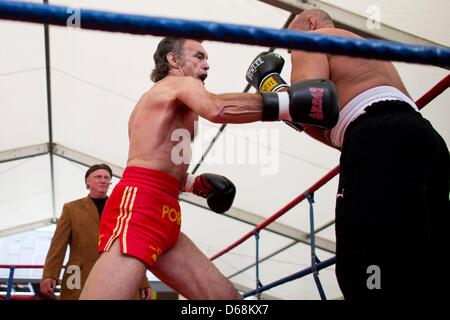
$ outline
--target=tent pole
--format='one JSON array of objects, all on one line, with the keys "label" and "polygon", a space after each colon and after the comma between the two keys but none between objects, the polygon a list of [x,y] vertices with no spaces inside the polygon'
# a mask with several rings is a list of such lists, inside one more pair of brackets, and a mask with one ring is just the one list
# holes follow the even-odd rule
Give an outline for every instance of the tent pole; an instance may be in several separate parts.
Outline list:
[{"label": "tent pole", "polygon": [[[47,98],[48,127],[49,131],[48,147],[48,151],[50,163],[51,192],[52,202],[52,222],[56,223],[55,198],[54,166],[53,152],[54,144],[53,139],[52,116],[52,111],[51,88],[51,75],[50,64],[49,25],[45,23],[44,27],[45,47],[46,80]],[[48,0],[43,0],[43,4],[48,4]]]}]

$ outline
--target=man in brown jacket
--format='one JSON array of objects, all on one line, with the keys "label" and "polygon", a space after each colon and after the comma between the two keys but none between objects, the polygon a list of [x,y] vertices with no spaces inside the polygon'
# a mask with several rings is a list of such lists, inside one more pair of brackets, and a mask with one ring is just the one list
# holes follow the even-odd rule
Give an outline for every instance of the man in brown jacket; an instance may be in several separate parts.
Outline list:
[{"label": "man in brown jacket", "polygon": [[[99,222],[106,200],[112,174],[110,167],[104,164],[97,164],[90,167],[86,172],[85,179],[86,186],[89,191],[89,196],[65,204],[57,226],[46,258],[43,275],[43,279],[40,285],[40,289],[43,294],[48,296],[53,294],[61,271],[68,243],[70,247],[70,254],[61,284],[61,292],[60,299],[67,300],[74,300],[78,299],[87,278],[94,264],[98,258]],[[145,277],[134,299],[151,299],[151,285]]]}]

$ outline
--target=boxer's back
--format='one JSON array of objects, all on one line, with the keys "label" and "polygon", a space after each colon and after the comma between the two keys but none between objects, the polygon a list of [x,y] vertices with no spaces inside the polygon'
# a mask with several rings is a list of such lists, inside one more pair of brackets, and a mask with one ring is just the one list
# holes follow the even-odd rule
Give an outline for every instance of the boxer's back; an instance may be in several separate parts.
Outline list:
[{"label": "boxer's back", "polygon": [[[291,81],[293,83],[307,79],[326,78],[334,82],[338,95],[341,110],[354,98],[365,91],[378,86],[391,86],[396,88],[408,96],[409,95],[399,75],[394,66],[391,62],[370,59],[366,59],[340,55],[327,54],[325,59],[324,54],[301,51],[291,53],[292,68]],[[318,140],[328,145],[332,146],[329,135],[331,131],[307,126],[305,129],[305,133]],[[342,29],[332,28],[321,28],[310,32],[344,37],[362,38],[351,32]]]},{"label": "boxer's back", "polygon": [[[397,71],[391,62],[336,55],[328,55],[329,66],[330,70],[330,79],[335,83],[340,100],[341,109],[353,98],[363,92],[374,87],[381,86],[391,86],[396,88],[408,95],[407,91]],[[341,29],[327,28],[316,31],[336,36],[340,36],[357,38],[361,38],[354,33]]]},{"label": "boxer's back", "polygon": [[[193,137],[195,120],[199,117],[193,111],[181,103],[176,98],[176,92],[180,79],[172,76],[169,76],[164,79],[159,81],[148,91],[141,97],[134,109],[130,117],[129,124],[129,138],[130,142],[127,166],[130,165],[153,169],[165,172],[182,180],[189,165],[190,159],[190,138]],[[182,154],[173,148],[181,142],[183,146],[183,151],[187,154]],[[180,142],[180,135],[174,137],[175,141],[172,141],[172,133],[182,133],[184,141]],[[176,128],[181,130],[175,132]]]}]

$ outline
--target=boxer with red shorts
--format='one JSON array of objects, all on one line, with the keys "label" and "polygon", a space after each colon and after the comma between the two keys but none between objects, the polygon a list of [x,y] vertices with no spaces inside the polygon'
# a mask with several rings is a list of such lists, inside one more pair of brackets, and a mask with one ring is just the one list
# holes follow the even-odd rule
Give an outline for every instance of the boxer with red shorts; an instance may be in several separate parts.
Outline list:
[{"label": "boxer with red shorts", "polygon": [[[105,207],[100,228],[99,249],[101,253],[87,280],[80,299],[131,299],[147,269],[162,281],[187,299],[243,299],[232,284],[197,246],[181,231],[181,213],[177,198],[180,192],[190,192],[207,199],[208,206],[214,212],[223,213],[231,207],[237,190],[232,182],[223,176],[206,173],[197,176],[187,175],[191,157],[191,143],[194,138],[196,124],[200,116],[217,123],[246,123],[262,120],[263,108],[269,108],[274,112],[277,107],[275,96],[265,102],[260,94],[242,93],[210,94],[203,85],[209,67],[206,53],[199,40],[187,39],[163,38],[154,54],[155,66],[150,78],[156,83],[140,99],[131,113],[128,124],[129,146],[127,165],[122,179],[115,188]],[[182,141],[176,142],[176,137],[183,137]]]}]

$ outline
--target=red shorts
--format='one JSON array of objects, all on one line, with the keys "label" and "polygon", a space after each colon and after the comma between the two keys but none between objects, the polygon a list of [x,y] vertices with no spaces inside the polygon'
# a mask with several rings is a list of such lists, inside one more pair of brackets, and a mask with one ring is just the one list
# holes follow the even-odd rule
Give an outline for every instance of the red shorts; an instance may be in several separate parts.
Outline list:
[{"label": "red shorts", "polygon": [[114,240],[118,239],[122,253],[137,258],[145,263],[147,267],[152,267],[160,255],[171,248],[176,244],[179,235],[181,223],[181,213],[178,200],[180,181],[174,177],[159,171],[143,168],[130,166],[125,169],[121,180],[114,189],[105,206],[100,223],[99,253],[109,250]]}]

